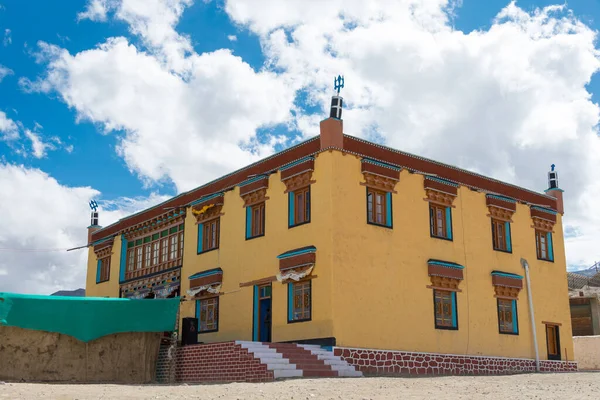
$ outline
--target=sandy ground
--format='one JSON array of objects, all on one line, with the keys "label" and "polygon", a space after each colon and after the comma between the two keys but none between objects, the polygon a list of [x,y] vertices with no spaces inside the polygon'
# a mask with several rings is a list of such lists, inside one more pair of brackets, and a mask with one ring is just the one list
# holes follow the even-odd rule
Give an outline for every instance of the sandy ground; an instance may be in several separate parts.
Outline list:
[{"label": "sandy ground", "polygon": [[290,380],[259,384],[234,383],[230,384],[165,386],[161,385],[132,386],[126,385],[70,385],[11,383],[0,384],[0,399],[80,399],[238,399],[292,399],[296,400],[315,399],[439,399],[600,399],[600,372],[596,373],[540,374],[486,377],[393,378],[351,378]]}]

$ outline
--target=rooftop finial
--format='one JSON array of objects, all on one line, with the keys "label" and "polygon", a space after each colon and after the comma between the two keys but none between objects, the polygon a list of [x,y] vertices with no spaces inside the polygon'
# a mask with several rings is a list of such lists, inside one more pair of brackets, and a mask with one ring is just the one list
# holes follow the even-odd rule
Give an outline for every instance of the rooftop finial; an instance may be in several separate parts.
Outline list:
[{"label": "rooftop finial", "polygon": [[555,169],[555,164],[551,164],[551,171],[554,171]]},{"label": "rooftop finial", "polygon": [[555,164],[551,164],[551,171],[548,172],[548,188],[551,189],[555,189],[559,188],[558,183],[558,174],[556,170],[555,169]]},{"label": "rooftop finial", "polygon": [[334,78],[334,90],[338,91],[337,92],[338,97],[341,89],[344,88],[344,77],[340,75],[339,74],[337,78]]},{"label": "rooftop finial", "polygon": [[90,226],[93,227],[97,227],[99,222],[98,214],[97,210],[98,206],[97,202],[94,200],[89,201],[89,205],[92,211],[91,212],[91,219]]},{"label": "rooftop finial", "polygon": [[97,210],[98,206],[97,202],[95,200],[91,200],[89,203],[90,208],[95,212]]}]

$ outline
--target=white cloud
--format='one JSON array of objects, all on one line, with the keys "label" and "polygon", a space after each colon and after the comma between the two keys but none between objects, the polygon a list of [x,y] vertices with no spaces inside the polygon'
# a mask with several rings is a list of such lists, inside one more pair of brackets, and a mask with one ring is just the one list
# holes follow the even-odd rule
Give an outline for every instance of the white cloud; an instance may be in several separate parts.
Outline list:
[{"label": "white cloud", "polygon": [[12,42],[11,30],[7,28],[6,28],[4,32],[3,44],[5,47],[10,45]]},{"label": "white cloud", "polygon": [[240,58],[225,50],[201,54],[194,53],[187,38],[175,34],[174,27],[183,8],[190,1],[146,2],[127,0],[120,3],[114,14],[130,24],[130,30],[140,35],[147,48],[138,48],[122,37],[110,38],[96,48],[74,54],[55,46],[40,42],[38,60],[48,63],[47,74],[38,81],[20,80],[24,89],[46,92],[57,91],[65,102],[77,111],[78,119],[96,123],[106,132],[126,132],[119,140],[118,151],[131,170],[150,183],[170,178],[180,191],[186,190],[254,161],[272,152],[271,140],[258,146],[255,132],[289,120],[294,91],[283,79],[268,71],[256,72]]},{"label": "white cloud", "polygon": [[259,34],[269,63],[290,76],[294,83],[306,89],[309,101],[322,105],[323,111],[316,115],[303,115],[295,123],[307,136],[317,132],[317,122],[328,105],[333,76],[345,73],[346,85],[342,93],[348,106],[344,116],[346,133],[384,142],[391,146],[459,166],[540,191],[546,188],[546,173],[551,163],[556,163],[561,174],[561,186],[565,189],[566,225],[579,230],[582,236],[567,240],[567,256],[571,264],[591,264],[598,256],[594,244],[600,240],[600,219],[593,205],[600,191],[600,183],[595,176],[600,167],[600,143],[598,138],[599,106],[593,103],[585,86],[600,68],[599,53],[595,46],[596,32],[574,18],[564,6],[554,6],[528,13],[511,3],[498,14],[490,29],[465,33],[451,29],[448,12],[457,4],[442,0],[418,1],[344,1],[338,0],[327,2],[297,0],[283,3],[264,0],[227,0],[225,8],[233,20]]},{"label": "white cloud", "polygon": [[227,37],[229,41],[237,41],[237,36],[235,35],[228,35]]},{"label": "white cloud", "polygon": [[[66,249],[85,245],[87,241],[87,232],[86,227],[89,223],[89,200],[101,196],[98,191],[89,187],[70,187],[62,185],[49,175],[37,169],[30,169],[22,166],[0,163],[0,179],[3,189],[0,194],[0,237],[0,291],[48,294],[61,289],[73,289],[85,286],[87,255],[86,249],[67,252]],[[165,200],[163,196],[154,194],[147,198],[124,199],[108,202],[99,201],[101,223],[107,225],[129,214],[151,206]]]},{"label": "white cloud", "polygon": [[15,140],[19,138],[19,130],[18,126],[12,119],[8,118],[4,112],[0,111],[0,141],[11,141]]},{"label": "white cloud", "polygon": [[26,137],[31,141],[32,155],[36,158],[42,158],[46,156],[48,150],[54,150],[57,148],[53,144],[49,142],[45,142],[42,140],[40,135],[26,128],[25,133]]},{"label": "white cloud", "polygon": [[[225,10],[233,21],[259,35],[267,64],[259,73],[226,50],[196,54],[188,37],[178,34],[175,28],[190,0],[116,0],[108,6],[115,18],[125,22],[144,45],[136,47],[124,38],[111,38],[96,48],[73,54],[54,46],[39,44],[48,64],[47,75],[34,82],[22,81],[30,90],[57,91],[65,102],[77,111],[79,119],[97,123],[107,132],[125,130],[118,149],[131,169],[150,182],[170,177],[182,191],[272,152],[277,138],[254,148],[254,153],[240,149],[240,144],[256,143],[256,130],[284,122],[300,129],[305,137],[318,134],[318,122],[324,116],[332,89],[332,77],[345,74],[345,132],[382,141],[389,145],[538,190],[545,189],[548,164],[556,163],[560,172],[566,206],[565,223],[582,234],[576,245],[567,240],[569,262],[576,264],[591,264],[596,256],[593,244],[600,239],[600,218],[593,208],[600,186],[594,175],[600,167],[599,141],[596,129],[600,112],[585,86],[600,67],[595,32],[572,16],[563,5],[527,12],[512,3],[500,12],[490,28],[466,33],[452,29],[452,18],[460,12],[458,0],[333,0],[325,2],[317,0],[225,0]],[[300,88],[307,103],[322,105],[322,112],[307,115],[292,103]]]},{"label": "white cloud", "polygon": [[85,19],[89,19],[93,21],[106,21],[109,8],[110,8],[108,0],[90,0],[87,5],[86,10],[77,14],[77,20],[80,21]]},{"label": "white cloud", "polygon": [[14,72],[10,69],[0,64],[0,82],[2,82],[2,81],[6,76],[14,74],[12,73]]}]

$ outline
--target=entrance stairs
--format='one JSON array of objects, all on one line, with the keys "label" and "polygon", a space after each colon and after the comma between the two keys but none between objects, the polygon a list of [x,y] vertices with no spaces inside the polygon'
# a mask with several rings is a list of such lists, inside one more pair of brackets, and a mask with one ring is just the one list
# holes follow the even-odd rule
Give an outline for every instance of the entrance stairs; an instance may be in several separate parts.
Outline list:
[{"label": "entrance stairs", "polygon": [[287,343],[266,343],[246,341],[236,341],[236,343],[245,349],[263,364],[267,366],[267,369],[273,371],[275,379],[299,377],[363,377],[362,372],[358,371],[351,365],[339,357],[334,355],[332,351],[327,350],[318,345],[314,345]]}]

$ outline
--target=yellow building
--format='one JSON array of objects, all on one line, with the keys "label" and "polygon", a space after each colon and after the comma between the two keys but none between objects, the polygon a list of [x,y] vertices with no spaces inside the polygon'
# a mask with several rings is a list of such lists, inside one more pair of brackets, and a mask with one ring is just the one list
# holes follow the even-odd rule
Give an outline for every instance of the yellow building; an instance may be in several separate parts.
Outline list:
[{"label": "yellow building", "polygon": [[[198,341],[206,343],[236,340],[311,343],[343,349],[362,349],[525,359],[535,359],[535,341],[541,360],[572,360],[572,345],[562,221],[562,195],[554,168],[549,174],[549,187],[545,195],[343,134],[341,117],[322,120],[320,135],[109,226],[89,228],[89,255],[86,295],[143,298],[182,296],[180,317],[198,317]],[[534,315],[532,324],[529,296]],[[525,271],[521,259],[528,261]]]}]

